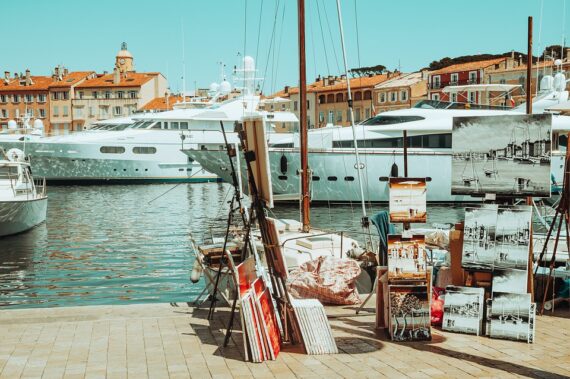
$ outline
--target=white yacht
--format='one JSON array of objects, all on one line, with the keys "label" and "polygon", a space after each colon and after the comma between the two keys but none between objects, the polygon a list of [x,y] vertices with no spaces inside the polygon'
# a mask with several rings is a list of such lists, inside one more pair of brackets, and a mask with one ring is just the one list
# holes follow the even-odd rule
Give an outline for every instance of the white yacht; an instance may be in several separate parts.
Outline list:
[{"label": "white yacht", "polygon": [[[399,176],[403,175],[403,130],[408,132],[408,176],[430,177],[428,202],[450,202],[473,201],[470,196],[451,196],[451,131],[454,117],[524,114],[524,105],[513,109],[476,109],[476,105],[467,110],[465,104],[437,102],[428,100],[418,104],[413,108],[382,113],[356,125],[356,136],[361,164],[364,168],[363,183],[365,200],[376,202],[388,201],[389,191],[386,178],[391,176],[392,169],[399,169]],[[312,201],[357,202],[361,198],[355,165],[353,133],[350,127],[326,127],[309,131],[309,161],[312,172],[311,197]],[[300,166],[298,150],[298,138],[291,136],[286,140],[270,143],[270,153],[273,190],[282,199],[298,199],[300,183],[297,173]],[[551,167],[554,180],[562,184],[564,159],[567,144],[566,135],[570,128],[570,116],[552,115],[552,138]],[[541,83],[541,91],[533,103],[533,112],[538,115],[551,106],[568,100],[568,93],[565,89],[566,81],[563,74],[556,79],[545,77]],[[185,154],[199,162],[207,170],[229,181],[230,175],[227,155],[213,144],[199,150],[185,149]]]},{"label": "white yacht", "polygon": [[[204,144],[214,142],[223,146],[221,124],[228,133],[229,142],[237,142],[233,126],[247,111],[257,108],[261,98],[253,93],[253,74],[255,70],[253,59],[245,56],[243,73],[251,78],[239,95],[233,98],[226,99],[232,90],[230,83],[225,80],[219,85],[212,83],[210,101],[184,102],[176,105],[176,109],[164,112],[135,114],[128,118],[100,121],[91,129],[66,135],[44,136],[35,131],[24,135],[9,133],[0,136],[0,147],[25,149],[34,161],[34,171],[51,182],[102,182],[106,183],[189,182],[218,181],[219,177],[202,169],[200,165],[179,150],[190,147],[199,150]],[[272,123],[287,124],[298,121],[292,112],[265,112],[266,119]]]},{"label": "white yacht", "polygon": [[0,237],[23,232],[45,221],[47,212],[47,198],[44,179],[40,185],[36,185],[32,176],[32,170],[28,159],[25,159],[22,151],[15,149],[10,150],[6,153],[0,149]]}]

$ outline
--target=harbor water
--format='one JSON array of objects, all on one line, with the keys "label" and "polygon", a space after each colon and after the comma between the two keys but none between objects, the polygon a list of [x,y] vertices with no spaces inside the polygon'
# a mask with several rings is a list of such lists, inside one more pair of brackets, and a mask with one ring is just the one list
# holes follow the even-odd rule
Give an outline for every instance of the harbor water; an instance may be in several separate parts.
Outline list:
[{"label": "harbor water", "polygon": [[[48,188],[49,196],[47,222],[25,233],[0,239],[0,307],[13,308],[193,301],[204,287],[204,283],[192,284],[188,278],[194,261],[192,250],[191,235],[198,243],[208,234],[223,236],[231,192],[231,186],[221,183],[168,185],[52,186]],[[312,207],[311,222],[315,227],[360,232],[361,209],[358,203],[338,205],[320,204]],[[436,205],[428,207],[428,223],[454,223],[463,218],[463,208],[459,206]],[[296,204],[280,204],[272,211],[277,217],[299,219],[299,210]],[[370,214],[387,209],[387,204],[372,204],[367,208]]]}]

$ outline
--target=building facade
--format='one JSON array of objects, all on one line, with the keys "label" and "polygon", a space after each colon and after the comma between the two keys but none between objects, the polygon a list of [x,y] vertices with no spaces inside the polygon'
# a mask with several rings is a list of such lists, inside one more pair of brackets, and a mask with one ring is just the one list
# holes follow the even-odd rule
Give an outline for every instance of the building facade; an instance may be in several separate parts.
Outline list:
[{"label": "building facade", "polygon": [[476,91],[472,91],[453,93],[447,93],[443,91],[444,87],[483,84],[485,80],[485,72],[490,69],[497,68],[508,58],[502,57],[494,59],[456,64],[437,70],[429,72],[428,77],[428,99],[435,100],[480,104],[487,100],[482,98],[482,94]]},{"label": "building facade", "polygon": [[427,71],[399,75],[375,86],[373,91],[374,105],[376,113],[394,110],[410,108],[420,101],[427,99]]}]

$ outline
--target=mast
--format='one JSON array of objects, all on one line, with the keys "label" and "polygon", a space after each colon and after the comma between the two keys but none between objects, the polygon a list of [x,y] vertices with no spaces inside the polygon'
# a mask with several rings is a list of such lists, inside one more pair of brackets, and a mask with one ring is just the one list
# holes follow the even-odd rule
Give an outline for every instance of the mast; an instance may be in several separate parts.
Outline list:
[{"label": "mast", "polygon": [[350,119],[353,137],[354,148],[355,152],[357,174],[360,194],[362,213],[362,223],[363,227],[368,227],[368,222],[365,203],[362,179],[362,168],[359,156],[356,132],[354,120],[353,102],[351,92],[349,74],[347,64],[346,52],[344,38],[343,26],[341,13],[340,0],[337,0],[337,7],[339,26],[344,67],[347,83],[348,106],[350,113]]},{"label": "mast", "polygon": [[532,44],[533,32],[533,20],[532,16],[528,16],[528,30],[527,59],[526,82],[526,113],[530,115],[532,112],[532,99],[531,86],[532,64],[532,48],[533,42]]},{"label": "mast", "polygon": [[305,0],[297,0],[298,12],[298,37],[299,59],[299,90],[300,96],[299,100],[300,104],[299,111],[300,126],[301,182],[301,219],[303,232],[309,232],[310,228],[309,183],[308,150],[308,132],[307,117],[306,72],[305,39]]}]

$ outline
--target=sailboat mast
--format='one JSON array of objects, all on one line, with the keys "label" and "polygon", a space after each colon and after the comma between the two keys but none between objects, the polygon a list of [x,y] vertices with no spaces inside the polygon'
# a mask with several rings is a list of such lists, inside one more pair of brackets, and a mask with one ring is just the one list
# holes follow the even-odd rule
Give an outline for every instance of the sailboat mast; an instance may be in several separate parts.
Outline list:
[{"label": "sailboat mast", "polygon": [[305,35],[305,0],[297,0],[298,10],[298,37],[299,59],[299,92],[300,96],[299,100],[300,104],[299,110],[300,132],[301,190],[301,219],[303,227],[303,232],[309,232],[310,228],[309,168],[308,165],[308,135],[307,112],[306,75]]},{"label": "sailboat mast", "polygon": [[337,7],[339,26],[343,59],[344,66],[347,83],[347,88],[348,104],[350,115],[350,119],[353,137],[355,153],[357,174],[360,193],[363,222],[363,227],[368,225],[364,194],[362,179],[362,168],[359,156],[356,132],[354,120],[353,102],[351,92],[350,82],[346,54],[344,39],[344,35],[341,11],[340,0],[337,0]]}]

